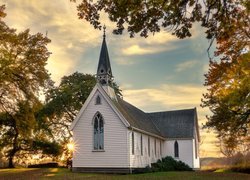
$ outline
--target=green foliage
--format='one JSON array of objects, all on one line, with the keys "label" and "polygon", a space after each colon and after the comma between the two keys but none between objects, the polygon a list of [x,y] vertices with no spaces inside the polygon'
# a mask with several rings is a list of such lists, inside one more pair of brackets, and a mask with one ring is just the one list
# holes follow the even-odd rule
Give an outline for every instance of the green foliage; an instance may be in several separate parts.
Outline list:
[{"label": "green foliage", "polygon": [[[47,129],[57,142],[59,142],[64,147],[64,156],[70,156],[71,154],[65,146],[69,143],[72,135],[70,130],[70,126],[73,121],[91,92],[96,83],[96,79],[93,75],[76,72],[68,76],[64,76],[61,80],[61,83],[57,86],[52,87],[47,91],[46,96],[46,101],[44,106],[38,114],[37,114],[40,126]],[[116,83],[114,83],[114,88],[117,95],[121,97],[121,91]]]},{"label": "green foliage", "polygon": [[[215,38],[220,44],[218,47],[223,46],[224,41],[229,42],[226,47],[228,48],[223,50],[229,52],[233,49],[234,44],[230,43],[232,39],[238,39],[237,42],[245,42],[243,48],[249,40],[249,34],[250,30],[249,28],[250,20],[249,16],[250,4],[248,0],[223,1],[221,0],[216,1],[206,0],[202,1],[188,0],[183,1],[169,0],[168,1],[162,0],[151,0],[143,1],[145,0],[130,1],[126,0],[122,1],[95,1],[81,0],[77,7],[79,18],[87,21],[96,28],[101,29],[101,25],[100,18],[103,14],[101,12],[106,13],[111,21],[116,23],[117,27],[113,32],[116,34],[122,34],[126,28],[132,38],[137,33],[144,37],[147,37],[149,33],[156,33],[162,29],[170,31],[179,38],[191,37],[191,29],[196,21],[197,22],[206,29],[206,37],[213,42]],[[242,51],[242,46],[238,43],[238,52]],[[72,0],[70,1],[77,2],[76,0]]]},{"label": "green foliage", "polygon": [[42,154],[49,155],[57,156],[61,154],[62,153],[62,149],[61,145],[56,142],[52,142],[45,140],[34,140],[32,145],[32,149],[33,151],[38,150],[42,150]]},{"label": "green foliage", "polygon": [[171,157],[169,156],[166,157],[161,160],[158,160],[157,163],[152,164],[152,170],[153,172],[158,171],[192,171],[192,167],[191,169],[188,165],[181,161],[177,161]]},{"label": "green foliage", "polygon": [[228,170],[232,172],[237,172],[250,174],[250,165],[246,166],[238,165],[239,166],[234,166],[229,168]]},{"label": "green foliage", "polygon": [[37,164],[29,165],[28,168],[58,168],[58,163],[52,162],[53,163],[49,163]]},{"label": "green foliage", "polygon": [[250,111],[250,98],[249,94],[250,90],[250,54],[249,52],[245,54],[241,54],[236,60],[230,62],[226,61],[216,62],[211,62],[209,71],[206,76],[206,80],[205,85],[209,87],[208,92],[202,96],[204,96],[202,107],[208,107],[213,114],[208,117],[208,121],[205,125],[206,128],[214,128],[218,133],[218,137],[220,138],[224,154],[228,156],[232,156],[237,150],[237,148],[243,143],[239,143],[243,140],[246,141],[249,137],[250,117],[249,119]]},{"label": "green foliage", "polygon": [[[38,98],[40,91],[44,90],[50,86],[50,82],[49,75],[45,67],[50,53],[47,49],[47,44],[51,41],[40,33],[32,35],[28,29],[21,32],[16,32],[16,30],[7,26],[1,18],[0,20],[0,97],[0,149],[8,160],[9,162],[9,167],[14,167],[13,160],[17,153],[20,154],[27,152],[32,151],[33,140],[41,138],[45,139],[50,137],[42,131],[37,122],[36,114],[41,109],[42,105]],[[0,18],[5,16],[4,10],[5,6],[0,6]]]}]

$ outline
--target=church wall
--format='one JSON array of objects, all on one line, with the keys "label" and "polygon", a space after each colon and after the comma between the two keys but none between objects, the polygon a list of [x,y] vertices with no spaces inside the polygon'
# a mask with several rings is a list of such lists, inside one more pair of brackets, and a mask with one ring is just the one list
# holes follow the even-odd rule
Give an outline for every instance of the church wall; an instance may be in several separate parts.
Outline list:
[{"label": "church wall", "polygon": [[[184,140],[182,139],[175,139],[173,140],[167,140],[164,142],[163,153],[163,157],[170,156],[172,156],[174,159],[183,161],[184,162],[190,166],[192,168],[194,168],[193,161],[194,153],[193,148],[194,142],[193,144],[193,139]],[[179,148],[179,157],[177,158],[174,157],[174,144],[176,140],[177,140]]]},{"label": "church wall", "polygon": [[[135,168],[141,168],[145,167],[149,165],[149,166],[156,161],[161,158],[161,153],[160,146],[161,148],[160,142],[161,140],[157,138],[150,136],[141,133],[136,131],[129,131],[128,135],[129,139],[129,143],[130,159],[130,167]],[[132,132],[134,133],[134,154],[132,154]],[[141,155],[141,136],[142,134],[143,146],[143,155]],[[148,136],[150,139],[150,154],[149,156],[148,149]],[[156,152],[155,149],[155,139],[156,141]],[[163,144],[162,142],[162,146],[163,148]]]},{"label": "church wall", "polygon": [[[193,155],[193,160],[194,164],[193,168],[199,169],[200,167],[199,151],[199,144],[198,140],[197,133],[195,133],[196,139],[193,139],[193,150],[194,148]],[[197,154],[196,156],[196,152],[197,150]]]},{"label": "church wall", "polygon": [[[76,144],[76,148],[73,154],[73,167],[104,167],[129,168],[129,160],[127,134],[128,130],[116,114],[112,109],[106,100],[100,95],[101,99],[101,104],[96,106],[95,101],[97,94],[101,94],[97,91],[92,98],[85,110],[82,114],[73,131],[73,139]],[[92,122],[93,118],[98,110],[102,115],[104,120],[104,152],[93,152],[93,126]]]}]

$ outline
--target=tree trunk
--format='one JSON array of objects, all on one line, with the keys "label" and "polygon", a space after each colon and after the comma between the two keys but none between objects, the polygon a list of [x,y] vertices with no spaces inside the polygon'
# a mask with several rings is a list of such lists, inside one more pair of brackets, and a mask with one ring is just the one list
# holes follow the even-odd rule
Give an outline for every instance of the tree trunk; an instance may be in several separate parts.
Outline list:
[{"label": "tree trunk", "polygon": [[9,168],[13,168],[15,167],[13,161],[15,155],[18,150],[18,142],[17,144],[18,138],[18,130],[16,126],[16,122],[14,120],[14,127],[15,133],[12,146],[12,150],[9,151],[8,158],[9,163],[8,166]]},{"label": "tree trunk", "polygon": [[13,160],[14,156],[9,156],[9,160],[8,158],[9,162],[8,163],[8,168],[15,168],[14,163],[13,165]]}]

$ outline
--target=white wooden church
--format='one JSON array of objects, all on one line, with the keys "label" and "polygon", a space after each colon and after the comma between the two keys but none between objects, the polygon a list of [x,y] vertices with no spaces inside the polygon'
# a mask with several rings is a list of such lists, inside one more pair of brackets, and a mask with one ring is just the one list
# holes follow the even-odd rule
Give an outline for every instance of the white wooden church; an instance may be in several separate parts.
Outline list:
[{"label": "white wooden church", "polygon": [[73,153],[73,157],[72,170],[79,172],[98,172],[121,173],[131,173],[135,170],[151,166],[151,164],[164,157],[171,156],[177,160],[181,160],[191,167],[195,169],[200,167],[199,154],[199,133],[196,108],[170,111],[147,113],[132,105],[116,95],[112,86],[113,79],[110,61],[104,33],[97,71],[97,82],[89,96],[71,126],[73,133],[73,140],[75,144],[75,149]]}]

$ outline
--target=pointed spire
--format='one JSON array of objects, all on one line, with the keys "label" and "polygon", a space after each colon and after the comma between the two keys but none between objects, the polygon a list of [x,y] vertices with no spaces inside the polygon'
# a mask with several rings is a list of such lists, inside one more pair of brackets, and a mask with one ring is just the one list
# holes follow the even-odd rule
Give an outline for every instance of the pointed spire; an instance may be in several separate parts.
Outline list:
[{"label": "pointed spire", "polygon": [[112,72],[109,57],[108,51],[106,43],[106,27],[104,24],[103,29],[103,40],[100,54],[98,66],[97,71],[97,81],[101,83],[103,85],[112,85]]},{"label": "pointed spire", "polygon": [[106,37],[106,27],[104,23],[103,30],[103,39],[107,38]]}]

